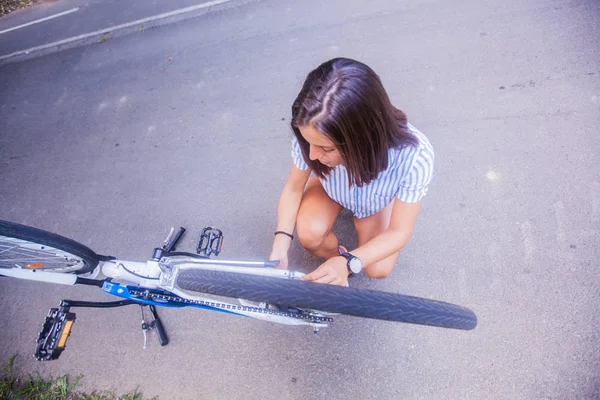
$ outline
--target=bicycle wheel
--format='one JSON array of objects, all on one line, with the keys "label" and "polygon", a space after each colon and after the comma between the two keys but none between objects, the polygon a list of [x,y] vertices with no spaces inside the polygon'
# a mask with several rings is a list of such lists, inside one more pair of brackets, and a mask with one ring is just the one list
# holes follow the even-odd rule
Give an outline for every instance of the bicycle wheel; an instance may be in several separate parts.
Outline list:
[{"label": "bicycle wheel", "polygon": [[218,271],[196,270],[184,270],[178,275],[177,284],[181,289],[223,296],[270,303],[275,305],[311,309],[360,317],[394,321],[449,328],[468,330],[475,328],[477,321],[476,315],[470,309],[456,305],[438,301],[392,293],[315,283],[298,280],[292,280]]},{"label": "bicycle wheel", "polygon": [[0,221],[0,268],[16,268],[41,269],[53,272],[82,274],[92,271],[97,265],[99,261],[98,255],[85,246],[72,240],[50,232],[6,221]]}]

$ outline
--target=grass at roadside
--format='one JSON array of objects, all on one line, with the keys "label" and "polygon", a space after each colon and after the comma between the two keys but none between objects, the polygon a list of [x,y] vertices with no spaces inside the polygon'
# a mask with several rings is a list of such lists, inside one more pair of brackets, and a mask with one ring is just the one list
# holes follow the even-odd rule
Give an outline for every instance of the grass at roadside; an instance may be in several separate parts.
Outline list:
[{"label": "grass at roadside", "polygon": [[[76,391],[75,388],[79,381],[84,376],[80,375],[73,379],[69,379],[66,375],[55,378],[51,377],[43,378],[37,373],[30,375],[26,378],[16,377],[13,372],[13,366],[16,356],[12,356],[7,363],[0,379],[0,400],[67,400],[143,400],[143,393],[136,392],[119,396],[109,392],[93,392],[89,394]],[[151,398],[155,400],[158,398]]]},{"label": "grass at roadside", "polygon": [[0,16],[2,16],[18,9],[34,4],[38,0],[0,0]]}]

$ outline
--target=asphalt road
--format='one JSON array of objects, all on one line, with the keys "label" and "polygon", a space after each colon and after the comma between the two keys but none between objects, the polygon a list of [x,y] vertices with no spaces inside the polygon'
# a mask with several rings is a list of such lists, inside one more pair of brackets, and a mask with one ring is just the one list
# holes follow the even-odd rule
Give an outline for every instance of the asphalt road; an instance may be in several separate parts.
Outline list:
[{"label": "asphalt road", "polygon": [[[0,67],[0,218],[28,224],[69,236],[104,254],[139,260],[149,257],[171,226],[186,226],[190,232],[182,248],[190,248],[202,226],[218,226],[227,234],[222,258],[262,259],[268,255],[275,223],[276,204],[289,167],[290,105],[308,71],[329,57],[346,56],[366,62],[379,73],[395,104],[430,138],[436,150],[437,176],[424,203],[412,241],[401,255],[392,277],[380,282],[359,277],[352,286],[399,292],[457,303],[473,308],[480,319],[477,329],[467,332],[342,317],[316,337],[311,331],[192,309],[162,311],[172,342],[162,349],[154,337],[143,351],[138,309],[80,310],[67,349],[58,361],[43,364],[32,360],[33,344],[47,310],[61,299],[109,299],[104,294],[85,287],[70,288],[0,279],[0,304],[4,321],[0,330],[0,353],[4,359],[18,352],[17,370],[26,373],[85,375],[80,388],[123,391],[137,389],[164,399],[535,399],[600,398],[599,285],[600,187],[598,129],[600,125],[600,3],[592,0],[422,1],[306,1],[266,0],[114,40]],[[319,263],[295,246],[291,260],[298,267],[312,269]],[[347,216],[337,226],[344,243],[355,240]]]},{"label": "asphalt road", "polygon": [[[152,18],[158,16],[199,6],[206,6],[193,11],[189,11],[175,18],[170,18],[168,22],[174,22],[184,18],[197,17],[211,11],[234,7],[254,0],[158,0],[154,1],[132,0],[125,1],[115,0],[43,0],[34,6],[18,10],[0,18],[0,57],[37,47],[92,33],[96,31],[102,31],[109,32],[112,37],[120,35],[120,31],[112,28],[137,21],[151,19],[144,23],[135,23],[130,32],[147,30],[157,23]],[[96,43],[103,39],[102,34],[99,39],[90,40],[86,43]],[[32,23],[32,25],[16,29],[13,28]],[[72,45],[61,45],[61,50]]]}]

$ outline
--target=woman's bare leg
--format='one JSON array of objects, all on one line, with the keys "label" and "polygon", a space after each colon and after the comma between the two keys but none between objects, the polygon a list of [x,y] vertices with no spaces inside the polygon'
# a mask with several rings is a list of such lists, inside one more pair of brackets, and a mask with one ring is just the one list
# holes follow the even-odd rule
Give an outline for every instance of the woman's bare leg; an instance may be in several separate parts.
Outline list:
[{"label": "woman's bare leg", "polygon": [[[354,218],[354,223],[357,234],[358,248],[389,228],[393,206],[393,202],[374,215],[360,219]],[[365,272],[369,277],[376,278],[384,278],[390,275],[398,258],[399,252],[398,252],[376,263],[364,267]]]},{"label": "woman's bare leg", "polygon": [[297,218],[296,227],[297,235],[300,241],[309,253],[315,256],[327,259],[339,254],[337,249],[338,243],[338,239],[332,231],[333,224],[341,211],[342,207],[328,196],[317,177],[313,176],[308,181],[300,206]]}]

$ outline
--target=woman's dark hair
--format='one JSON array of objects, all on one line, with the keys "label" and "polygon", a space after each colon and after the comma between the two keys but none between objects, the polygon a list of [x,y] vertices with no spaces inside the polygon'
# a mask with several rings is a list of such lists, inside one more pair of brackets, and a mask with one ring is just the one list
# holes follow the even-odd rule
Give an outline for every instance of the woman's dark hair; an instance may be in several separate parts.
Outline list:
[{"label": "woman's dark hair", "polygon": [[406,115],[392,105],[378,75],[368,66],[355,60],[343,58],[335,58],[324,63],[309,73],[300,92],[292,106],[292,118],[291,125],[300,145],[304,159],[317,176],[323,178],[330,173],[331,168],[309,158],[309,144],[300,133],[299,127],[311,125],[327,137],[340,152],[349,175],[349,184],[360,186],[367,184],[377,177],[379,173],[388,167],[388,149],[418,144],[417,138],[410,132]]}]

